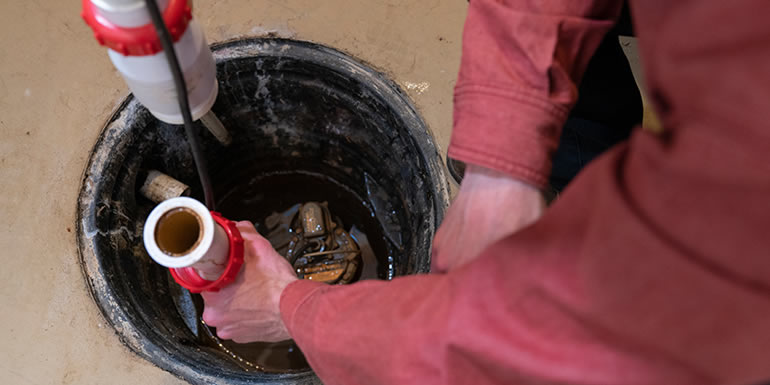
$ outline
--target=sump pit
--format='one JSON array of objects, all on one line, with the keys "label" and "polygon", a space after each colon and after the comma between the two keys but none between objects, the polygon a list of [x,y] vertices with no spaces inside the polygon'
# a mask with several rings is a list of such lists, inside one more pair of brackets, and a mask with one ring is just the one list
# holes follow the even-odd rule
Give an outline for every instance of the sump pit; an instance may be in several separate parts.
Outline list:
[{"label": "sump pit", "polygon": [[[219,209],[228,219],[257,221],[266,232],[265,218],[303,201],[324,202],[347,228],[355,225],[368,239],[378,258],[366,277],[389,278],[428,271],[431,239],[448,203],[447,184],[440,158],[431,135],[404,94],[380,74],[341,52],[315,44],[277,39],[245,39],[213,46],[221,92],[213,109],[233,135],[233,143],[225,148],[199,126],[203,149],[208,161]],[[79,200],[79,244],[84,274],[99,308],[127,346],[156,365],[195,384],[319,383],[311,371],[303,364],[277,372],[247,371],[221,350],[201,340],[195,318],[195,301],[172,281],[166,269],[153,263],[142,247],[142,223],[155,205],[138,194],[142,173],[155,168],[191,186],[193,198],[203,199],[181,127],[160,123],[130,96],[114,114],[93,150]],[[287,354],[298,354],[290,345],[286,347]]]}]

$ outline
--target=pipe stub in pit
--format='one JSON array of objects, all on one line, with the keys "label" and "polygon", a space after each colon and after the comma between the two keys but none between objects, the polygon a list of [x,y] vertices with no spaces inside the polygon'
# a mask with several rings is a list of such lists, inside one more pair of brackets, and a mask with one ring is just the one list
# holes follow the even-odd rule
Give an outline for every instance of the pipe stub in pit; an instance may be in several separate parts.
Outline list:
[{"label": "pipe stub in pit", "polygon": [[179,284],[194,293],[206,291],[216,291],[234,281],[243,263],[243,240],[234,222],[222,217],[219,213],[211,212],[200,202],[192,198],[180,197],[167,200],[155,207],[146,220],[143,232],[144,245],[151,258],[160,265],[168,267],[174,280]]}]

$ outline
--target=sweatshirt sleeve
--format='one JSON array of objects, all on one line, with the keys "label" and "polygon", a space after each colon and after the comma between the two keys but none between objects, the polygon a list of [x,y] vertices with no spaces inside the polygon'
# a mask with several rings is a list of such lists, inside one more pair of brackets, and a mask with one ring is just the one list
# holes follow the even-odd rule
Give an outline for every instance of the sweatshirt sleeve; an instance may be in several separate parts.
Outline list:
[{"label": "sweatshirt sleeve", "polygon": [[555,384],[611,384],[615,385],[668,384],[705,384],[710,383],[673,363],[654,349],[612,336],[586,318],[582,308],[568,298],[577,294],[554,289],[553,285],[570,284],[559,277],[563,270],[552,270],[547,274],[537,274],[545,267],[527,255],[525,242],[511,241],[494,246],[478,260],[446,275],[433,274],[403,277],[389,281],[366,281],[344,286],[334,286],[306,281],[295,281],[284,290],[281,300],[281,313],[290,333],[321,380],[330,385],[363,384],[507,384],[530,385]]},{"label": "sweatshirt sleeve", "polygon": [[[281,293],[281,316],[318,376],[327,384],[600,384],[604,385],[695,384],[758,384],[770,378],[766,350],[770,343],[770,236],[770,204],[770,169],[767,101],[770,97],[767,41],[756,37],[768,32],[765,1],[731,2],[638,1],[633,4],[643,51],[647,59],[647,83],[666,127],[663,136],[637,130],[625,144],[617,146],[585,168],[538,222],[490,247],[471,262],[448,273],[403,277],[388,281],[365,281],[342,287],[304,281],[293,282]],[[549,121],[544,106],[556,106],[563,89],[550,82],[544,91],[530,85],[542,80],[538,74],[571,73],[550,60],[546,72],[530,71],[536,64],[502,62],[503,49],[491,47],[488,60],[507,67],[492,74],[490,81],[508,80],[507,95],[527,95],[510,84],[520,82],[537,94],[525,103],[490,92],[460,95],[478,104],[472,118],[491,126],[493,119],[481,113],[501,104],[512,105],[503,138],[521,135],[535,142],[544,140],[544,125],[525,126],[518,118],[541,122]],[[527,30],[593,22],[573,15],[600,15],[575,8],[589,3],[571,0],[562,24],[542,23],[506,36],[516,35],[511,58],[533,58],[540,45]],[[502,28],[499,21],[521,12],[505,1],[472,0],[469,27],[490,31]],[[533,151],[517,140],[510,151],[499,153],[515,165],[536,168],[516,151]],[[463,68],[463,77],[483,80],[481,60]],[[519,0],[517,4],[551,5],[562,2]],[[704,31],[694,40],[691,31]],[[498,137],[483,132],[490,142]],[[459,131],[469,130],[461,120]]]},{"label": "sweatshirt sleeve", "polygon": [[551,156],[557,147],[562,127],[577,98],[577,85],[594,52],[620,12],[622,2],[615,0],[558,0],[536,1],[504,0],[471,0],[464,32],[461,68],[455,90],[454,109],[454,125],[449,151],[450,158],[496,170],[539,187],[545,187],[551,168]]}]

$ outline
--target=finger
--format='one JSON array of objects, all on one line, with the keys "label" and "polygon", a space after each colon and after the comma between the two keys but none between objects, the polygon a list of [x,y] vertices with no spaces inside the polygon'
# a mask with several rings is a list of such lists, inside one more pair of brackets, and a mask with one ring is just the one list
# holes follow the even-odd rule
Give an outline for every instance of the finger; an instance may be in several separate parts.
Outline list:
[{"label": "finger", "polygon": [[243,344],[247,343],[256,342],[257,340],[251,337],[247,336],[242,336],[234,335],[236,336],[232,336],[231,340],[236,343]]},{"label": "finger", "polygon": [[268,240],[258,233],[252,223],[247,221],[242,221],[237,223],[239,229],[243,238],[247,242],[247,247],[251,247],[257,256],[261,256],[275,251]]},{"label": "finger", "polygon": [[216,331],[217,337],[224,340],[228,340],[232,338],[232,336],[230,332],[231,329],[221,329],[220,331],[219,327]]},{"label": "finger", "polygon": [[208,325],[214,327],[221,326],[223,322],[222,312],[208,306],[204,308],[202,316],[204,322]]},{"label": "finger", "polygon": [[[220,307],[227,306],[237,290],[237,285],[231,284],[222,288],[217,291],[205,291],[201,292],[201,295],[204,300],[204,304],[208,306],[215,307]],[[240,278],[241,269],[238,278]],[[236,282],[238,281],[236,278]]]},{"label": "finger", "polygon": [[221,339],[226,339],[241,344],[257,342],[259,341],[264,342],[277,342],[284,339],[274,339],[268,336],[260,336],[255,334],[247,328],[235,326],[231,328],[225,328],[221,330],[217,329],[217,336]]},{"label": "finger", "polygon": [[242,235],[258,235],[258,233],[253,223],[249,221],[238,221],[240,222],[236,222],[236,226],[239,231],[240,231]]},{"label": "finger", "polygon": [[206,304],[214,304],[220,302],[221,298],[221,292],[204,291],[200,293]]},{"label": "finger", "polygon": [[255,242],[258,247],[256,251],[260,252],[264,252],[266,247],[272,250],[272,246],[266,238],[259,234],[252,222],[248,221],[238,221],[236,225],[241,234],[244,239],[253,242]]},{"label": "finger", "polygon": [[230,327],[223,327],[217,328],[216,332],[217,336],[221,339],[232,340],[238,343],[253,342],[254,340],[250,338],[249,339],[248,330],[237,326]]}]

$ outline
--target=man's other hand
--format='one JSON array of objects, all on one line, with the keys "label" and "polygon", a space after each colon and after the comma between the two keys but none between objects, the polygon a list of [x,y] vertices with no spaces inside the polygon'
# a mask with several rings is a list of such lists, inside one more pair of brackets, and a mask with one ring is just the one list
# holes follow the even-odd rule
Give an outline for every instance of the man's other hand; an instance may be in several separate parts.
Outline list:
[{"label": "man's other hand", "polygon": [[457,196],[451,205],[434,239],[432,257],[432,271],[447,272],[476,258],[482,251],[493,243],[529,225],[541,216],[545,207],[544,199],[540,191],[534,187],[499,172],[476,166],[468,165]]},{"label": "man's other hand", "polygon": [[267,239],[258,234],[252,223],[245,221],[236,223],[244,240],[244,264],[236,280],[218,292],[202,292],[205,304],[203,319],[209,325],[217,328],[219,338],[232,340],[238,343],[244,343],[258,341],[275,342],[291,338],[282,320],[279,307],[281,294],[286,286],[298,279],[289,263],[274,250]]}]

